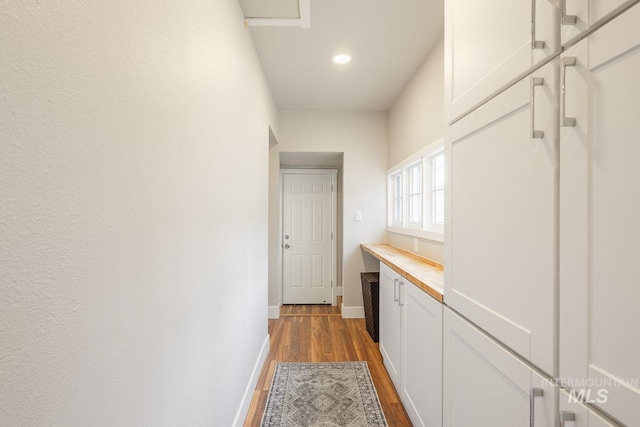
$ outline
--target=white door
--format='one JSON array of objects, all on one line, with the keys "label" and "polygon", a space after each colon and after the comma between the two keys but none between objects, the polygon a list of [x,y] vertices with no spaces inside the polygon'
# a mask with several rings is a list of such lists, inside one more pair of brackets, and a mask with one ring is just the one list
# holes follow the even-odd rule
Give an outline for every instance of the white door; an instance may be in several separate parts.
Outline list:
[{"label": "white door", "polygon": [[379,323],[380,330],[379,345],[380,351],[383,357],[384,364],[396,388],[400,390],[401,380],[401,342],[402,320],[402,312],[400,304],[400,297],[402,278],[400,275],[384,264],[380,262],[379,305],[380,303]]},{"label": "white door", "polygon": [[551,62],[462,119],[449,128],[451,175],[449,221],[449,236],[446,240],[448,263],[445,272],[445,299],[450,306],[548,373],[554,376],[555,362],[555,314],[556,288],[557,156],[555,108],[555,64]]},{"label": "white door", "polygon": [[431,297],[418,287],[410,283],[405,283],[402,296],[404,313],[403,320],[404,324],[403,337],[403,357],[401,398],[414,426],[433,427],[442,427],[442,304]]},{"label": "white door", "polygon": [[640,109],[640,6],[638,4],[567,51],[563,56],[566,103],[560,112],[570,120],[561,120],[568,125],[561,128],[560,139],[561,172],[560,180],[560,378],[578,390],[590,388],[593,397],[603,388],[608,398],[592,403],[629,427],[640,425],[640,312],[638,305],[640,298],[638,267],[640,260],[640,169],[640,122],[638,113]]},{"label": "white door", "polygon": [[487,336],[445,307],[444,311],[443,402],[443,427],[468,427],[472,426],[493,427],[555,427],[557,390],[551,382],[546,380]]},{"label": "white door", "polygon": [[533,66],[553,55],[558,49],[558,32],[556,24],[557,4],[551,0],[450,0],[445,3],[445,121],[449,123],[481,103],[508,83],[525,73]]},{"label": "white door", "polygon": [[637,0],[561,0],[562,18],[561,17],[562,26],[561,36],[563,46],[568,44],[573,41],[600,22],[607,19],[634,4]]},{"label": "white door", "polygon": [[333,213],[334,207],[332,191],[333,187],[333,175],[329,173],[283,173],[283,184],[283,304],[332,304],[333,256]]}]

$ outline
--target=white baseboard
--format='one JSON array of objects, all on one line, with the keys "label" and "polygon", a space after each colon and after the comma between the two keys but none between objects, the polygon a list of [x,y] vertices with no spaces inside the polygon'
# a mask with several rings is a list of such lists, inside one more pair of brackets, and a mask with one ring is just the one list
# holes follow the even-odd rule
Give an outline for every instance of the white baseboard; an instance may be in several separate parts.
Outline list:
[{"label": "white baseboard", "polygon": [[342,317],[345,318],[364,318],[365,316],[364,311],[364,307],[363,306],[355,307],[346,307],[342,303],[341,309]]},{"label": "white baseboard", "polygon": [[271,319],[279,319],[280,315],[280,306],[269,306],[268,309],[268,318]]},{"label": "white baseboard", "polygon": [[232,425],[234,427],[242,427],[246,418],[255,389],[265,361],[269,352],[270,346],[270,336],[267,334],[251,374],[249,383],[246,388],[238,411]]}]

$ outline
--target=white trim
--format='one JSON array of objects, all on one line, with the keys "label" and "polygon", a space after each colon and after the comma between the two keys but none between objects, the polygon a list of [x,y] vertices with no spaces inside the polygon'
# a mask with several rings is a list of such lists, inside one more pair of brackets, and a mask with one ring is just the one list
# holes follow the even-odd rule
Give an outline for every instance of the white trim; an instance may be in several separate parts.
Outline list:
[{"label": "white trim", "polygon": [[246,27],[253,26],[274,27],[291,27],[310,28],[311,24],[310,13],[311,15],[310,4],[310,0],[299,0],[299,10],[300,18],[263,18],[255,17],[245,18],[244,22]]},{"label": "white trim", "polygon": [[341,307],[342,318],[364,318],[365,316],[364,307],[362,306],[350,307],[345,307],[343,303]]},{"label": "white trim", "polygon": [[248,383],[236,415],[232,424],[233,427],[242,427],[248,412],[253,395],[255,389],[264,364],[268,355],[270,347],[270,335],[267,334],[255,363]]},{"label": "white trim", "polygon": [[[318,175],[331,175],[331,183],[332,187],[331,198],[332,202],[331,213],[331,230],[332,234],[331,275],[332,286],[331,291],[332,306],[337,306],[337,298],[338,294],[337,289],[338,285],[337,276],[337,243],[338,239],[337,218],[338,211],[337,196],[338,191],[337,184],[338,169],[314,168],[308,169],[280,169],[280,178],[279,235],[280,233],[279,244],[281,248],[284,243],[282,240],[283,206],[283,177],[285,174]],[[284,259],[281,255],[279,268],[280,270],[280,297],[279,304],[282,304],[283,296],[283,279],[282,268]]]},{"label": "white trim", "polygon": [[336,289],[336,295],[338,296],[342,296],[343,294],[343,286],[337,286]]},{"label": "white trim", "polygon": [[279,319],[280,317],[280,307],[279,305],[277,306],[268,306],[268,318],[271,319]]}]

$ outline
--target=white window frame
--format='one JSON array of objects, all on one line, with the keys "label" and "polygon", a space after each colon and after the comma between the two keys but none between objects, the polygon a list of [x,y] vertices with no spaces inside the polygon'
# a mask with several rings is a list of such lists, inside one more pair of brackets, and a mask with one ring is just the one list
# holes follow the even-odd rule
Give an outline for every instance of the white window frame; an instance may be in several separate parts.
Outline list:
[{"label": "white window frame", "polygon": [[[388,225],[394,227],[403,227],[403,220],[405,213],[403,188],[404,190],[404,177],[401,169],[389,174],[388,185]],[[396,205],[399,200],[400,216],[399,220],[396,220]],[[400,179],[400,190],[399,195],[396,191],[396,180]]]},{"label": "white window frame", "polygon": [[425,158],[429,164],[428,168],[429,172],[426,182],[429,196],[424,199],[429,199],[425,204],[425,208],[427,215],[424,228],[431,231],[436,232],[444,233],[444,222],[438,224],[435,219],[435,195],[436,191],[440,191],[444,192],[444,181],[441,187],[436,188],[435,177],[435,171],[434,162],[437,157],[444,156],[444,146],[439,149]]},{"label": "white window frame", "polygon": [[[422,157],[420,160],[403,168],[406,176],[406,187],[405,191],[406,197],[406,216],[403,224],[404,228],[418,229],[422,229],[424,224],[424,218],[425,208],[424,204],[425,200],[424,193],[425,186],[424,177],[424,160]],[[413,192],[412,186],[413,182],[412,173],[413,169],[419,169],[419,174],[418,181],[419,191]],[[413,199],[418,198],[417,204],[419,211],[417,221],[412,220],[412,215]]]},{"label": "white window frame", "polygon": [[[426,147],[388,170],[388,192],[387,196],[388,214],[387,231],[442,242],[444,241],[444,224],[434,223],[434,176],[433,159],[444,153],[444,140],[441,138]],[[410,183],[409,174],[411,168],[421,164],[421,222],[413,223],[409,221],[409,201],[410,197],[409,188]],[[402,221],[395,221],[394,214],[395,204],[398,199],[395,189],[394,179],[399,176],[402,182],[402,193],[400,198],[402,202]]]}]

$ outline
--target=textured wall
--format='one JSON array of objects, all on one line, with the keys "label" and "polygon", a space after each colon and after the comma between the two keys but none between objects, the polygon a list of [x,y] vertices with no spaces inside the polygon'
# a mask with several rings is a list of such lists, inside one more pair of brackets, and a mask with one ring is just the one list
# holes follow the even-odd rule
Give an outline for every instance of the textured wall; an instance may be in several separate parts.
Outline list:
[{"label": "textured wall", "polygon": [[276,123],[276,113],[237,0],[105,1],[7,1],[0,4],[0,296],[0,425],[48,426],[231,425],[267,332],[267,228],[268,126]]},{"label": "textured wall", "polygon": [[[386,160],[387,152],[387,114],[383,112],[331,112],[309,111],[280,111],[278,145],[270,150],[270,227],[273,236],[278,236],[279,216],[279,152],[343,152],[343,231],[342,242],[343,270],[337,274],[342,274],[343,292],[343,303],[346,308],[363,307],[359,273],[365,269],[359,243],[383,242],[385,231]],[[281,249],[277,238],[270,242],[271,259],[275,261],[270,264],[269,305],[274,306],[281,302],[281,278],[272,272],[281,270]],[[354,222],[354,213],[357,209],[362,212],[362,222]]]}]

